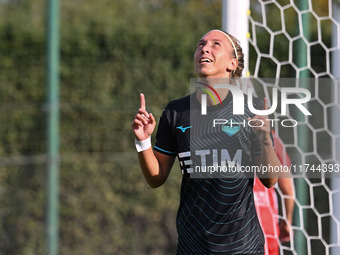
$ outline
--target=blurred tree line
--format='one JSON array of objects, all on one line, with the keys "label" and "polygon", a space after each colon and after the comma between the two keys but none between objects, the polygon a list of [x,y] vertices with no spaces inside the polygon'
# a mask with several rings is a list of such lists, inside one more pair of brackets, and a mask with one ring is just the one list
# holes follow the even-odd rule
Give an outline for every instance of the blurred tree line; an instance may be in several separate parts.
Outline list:
[{"label": "blurred tree line", "polygon": [[[61,55],[60,98],[60,133],[61,137],[60,184],[60,254],[174,254],[177,240],[175,221],[179,198],[180,173],[177,164],[165,186],[156,190],[148,187],[139,169],[130,126],[139,105],[139,92],[145,92],[148,111],[159,117],[168,100],[186,95],[193,69],[193,56],[197,41],[204,33],[213,28],[220,28],[221,16],[221,0],[123,0],[117,1],[101,0],[93,1],[60,1]],[[25,1],[19,0],[0,3],[0,185],[0,254],[46,254],[45,226],[46,127],[45,42],[45,1],[39,0]]]},{"label": "blurred tree line", "polygon": [[[189,78],[193,76],[193,56],[197,42],[204,33],[211,29],[221,27],[221,0],[100,0],[94,1],[60,1],[61,55],[60,100],[60,254],[174,254],[177,240],[175,221],[178,204],[181,175],[176,163],[165,186],[154,190],[148,187],[139,169],[130,125],[139,106],[139,92],[145,93],[148,110],[158,117],[169,100],[184,96],[188,92]],[[45,43],[45,0],[17,1],[0,2],[0,218],[0,254],[46,254],[45,229],[46,124]],[[282,28],[277,5],[268,5],[262,10],[259,1],[251,1],[253,19],[261,23],[265,15],[270,21],[266,29],[259,24],[252,35],[258,36],[258,48],[263,54],[270,49],[270,34]],[[287,59],[287,40],[280,34],[276,36],[274,55],[281,62]],[[277,67],[270,59],[263,59],[259,73],[263,77],[273,77]],[[284,12],[293,17],[286,24],[292,37],[296,35],[296,12],[290,8]],[[318,70],[324,71],[326,64],[320,64],[320,53],[323,49],[319,47],[313,50],[312,64]],[[253,74],[257,59],[257,51],[250,45],[249,71]],[[296,77],[290,64],[281,70],[281,77]],[[331,32],[329,21],[324,21],[322,33],[327,37]],[[312,41],[318,32],[312,28]],[[287,4],[289,0],[281,0],[282,5]],[[324,43],[330,45],[330,39]]]}]

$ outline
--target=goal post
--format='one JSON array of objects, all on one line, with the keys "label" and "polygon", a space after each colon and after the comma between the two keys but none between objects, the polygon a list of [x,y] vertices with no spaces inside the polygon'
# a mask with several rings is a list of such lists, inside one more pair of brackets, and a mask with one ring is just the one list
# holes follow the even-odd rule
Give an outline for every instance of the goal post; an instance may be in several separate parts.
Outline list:
[{"label": "goal post", "polygon": [[[333,97],[333,101],[340,100],[340,88],[339,90],[340,82],[340,0],[334,0],[332,3],[332,11],[333,17],[336,22],[332,26],[332,47],[336,49],[333,53],[331,67],[332,75],[339,80],[335,80],[337,90]],[[331,242],[339,244],[340,234],[340,224],[331,224]],[[339,136],[340,132],[338,121],[334,121],[340,119],[340,115],[339,111],[332,110],[332,128]],[[338,137],[335,143],[335,153],[336,151],[335,158],[338,163],[340,162],[340,142]],[[340,178],[333,178],[331,184],[332,190],[340,190]],[[334,217],[340,221],[340,206],[334,206],[333,211]],[[340,205],[340,192],[338,192],[338,195],[333,197],[333,201],[332,201],[334,205]],[[340,245],[335,247],[334,248],[332,254],[340,254]]]},{"label": "goal post", "polygon": [[[222,0],[222,29],[227,32],[235,36],[239,41],[243,51],[245,57],[249,56],[248,51],[248,40],[247,36],[249,31],[248,19],[249,9],[249,0],[240,0],[236,1],[228,0]],[[245,58],[245,71],[247,74],[248,68],[248,62]]]}]

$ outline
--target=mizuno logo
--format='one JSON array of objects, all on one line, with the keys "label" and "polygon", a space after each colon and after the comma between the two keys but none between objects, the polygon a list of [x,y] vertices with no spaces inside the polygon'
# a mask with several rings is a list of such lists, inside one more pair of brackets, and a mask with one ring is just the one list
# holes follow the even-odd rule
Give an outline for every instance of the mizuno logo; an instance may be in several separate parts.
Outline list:
[{"label": "mizuno logo", "polygon": [[191,128],[192,126],[185,127],[181,126],[175,128],[179,129],[184,133],[186,130],[187,129]]}]

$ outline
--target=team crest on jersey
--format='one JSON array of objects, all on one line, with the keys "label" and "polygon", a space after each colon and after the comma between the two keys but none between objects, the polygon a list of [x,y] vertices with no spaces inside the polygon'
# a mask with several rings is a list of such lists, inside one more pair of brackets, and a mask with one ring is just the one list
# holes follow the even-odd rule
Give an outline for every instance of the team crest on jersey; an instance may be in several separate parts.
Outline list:
[{"label": "team crest on jersey", "polygon": [[[240,131],[240,127],[239,124],[237,124],[234,120],[230,119],[231,120],[227,123],[222,125],[221,127],[222,131],[228,135],[230,137],[231,137]],[[232,122],[232,124],[229,123]]]}]

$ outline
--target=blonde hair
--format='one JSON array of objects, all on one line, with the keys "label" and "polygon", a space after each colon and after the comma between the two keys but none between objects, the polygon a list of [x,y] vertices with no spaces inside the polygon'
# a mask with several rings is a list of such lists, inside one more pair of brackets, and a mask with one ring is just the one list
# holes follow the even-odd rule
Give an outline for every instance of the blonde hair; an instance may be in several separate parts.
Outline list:
[{"label": "blonde hair", "polygon": [[241,47],[239,42],[235,37],[228,33],[222,30],[218,29],[215,30],[218,31],[219,31],[226,35],[227,37],[231,43],[234,50],[233,53],[233,57],[238,61],[238,65],[236,69],[231,73],[231,76],[234,78],[239,78],[243,75],[242,74],[244,67],[244,55]]}]

